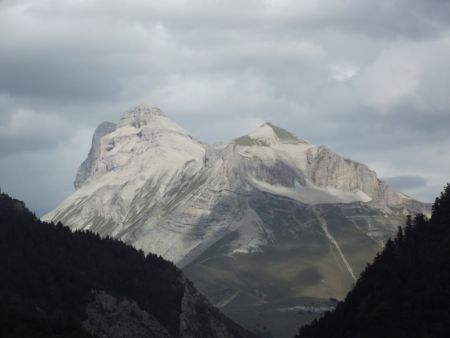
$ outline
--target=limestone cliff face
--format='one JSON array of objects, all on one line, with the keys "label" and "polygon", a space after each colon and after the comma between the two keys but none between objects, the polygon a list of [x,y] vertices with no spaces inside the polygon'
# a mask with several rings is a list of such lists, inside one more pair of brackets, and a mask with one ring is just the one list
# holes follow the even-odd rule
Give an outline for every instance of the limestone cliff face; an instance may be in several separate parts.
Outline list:
[{"label": "limestone cliff face", "polygon": [[378,179],[376,173],[365,165],[340,156],[324,146],[320,146],[309,149],[307,154],[308,162],[308,166],[306,171],[309,178],[319,187],[332,187],[340,190],[349,191],[361,191],[370,197],[374,205],[386,207],[391,206],[395,207],[403,205],[410,198],[401,193],[395,192],[383,182]]},{"label": "limestone cliff face", "polygon": [[90,177],[92,176],[95,170],[96,162],[100,154],[101,148],[100,142],[102,137],[114,131],[116,127],[116,124],[109,122],[102,122],[96,129],[93,136],[92,141],[92,145],[87,158],[80,166],[77,172],[75,182],[74,180],[74,185],[76,189],[80,188],[83,183]]}]

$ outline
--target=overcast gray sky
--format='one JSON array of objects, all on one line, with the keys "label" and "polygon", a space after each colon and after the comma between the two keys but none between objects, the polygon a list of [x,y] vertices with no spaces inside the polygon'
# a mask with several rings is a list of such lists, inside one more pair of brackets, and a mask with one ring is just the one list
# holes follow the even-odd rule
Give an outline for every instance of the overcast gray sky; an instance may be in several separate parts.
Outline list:
[{"label": "overcast gray sky", "polygon": [[87,154],[94,128],[104,120],[117,121],[123,111],[138,103],[145,102],[161,107],[166,114],[199,138],[208,142],[227,140],[248,132],[268,120],[316,144],[325,144],[344,156],[367,164],[395,187],[423,201],[432,201],[450,177],[450,0],[170,0],[166,1],[62,0],[0,0],[0,188],[24,201],[39,215],[48,211],[72,192],[76,170]]}]

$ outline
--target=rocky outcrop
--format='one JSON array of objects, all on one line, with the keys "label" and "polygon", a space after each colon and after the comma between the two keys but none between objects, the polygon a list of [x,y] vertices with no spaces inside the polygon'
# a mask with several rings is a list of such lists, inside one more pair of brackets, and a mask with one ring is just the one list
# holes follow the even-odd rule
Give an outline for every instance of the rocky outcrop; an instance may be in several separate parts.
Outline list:
[{"label": "rocky outcrop", "polygon": [[308,161],[307,174],[311,181],[319,187],[332,187],[340,190],[349,191],[360,191],[371,197],[373,204],[380,206],[397,206],[401,205],[410,198],[401,193],[396,192],[378,179],[376,173],[365,165],[340,156],[324,146],[320,146],[309,149],[307,155]]},{"label": "rocky outcrop", "polygon": [[106,135],[114,131],[116,127],[116,124],[109,122],[102,122],[96,129],[93,136],[92,140],[92,144],[87,158],[80,166],[77,172],[75,182],[74,180],[74,185],[76,189],[80,188],[87,179],[92,176],[94,172],[96,163],[100,154],[101,147],[100,142],[101,138]]},{"label": "rocky outcrop", "polygon": [[163,117],[165,116],[159,108],[150,106],[145,104],[140,104],[125,112],[122,117],[118,124],[118,128],[125,126],[131,126],[136,128],[140,128],[153,122],[155,117]]},{"label": "rocky outcrop", "polygon": [[95,336],[101,338],[168,338],[172,337],[166,328],[160,323],[152,315],[141,309],[135,302],[124,298],[120,300],[102,291],[93,291],[93,300],[86,307],[86,312],[87,318],[83,323],[83,327],[86,331]]}]

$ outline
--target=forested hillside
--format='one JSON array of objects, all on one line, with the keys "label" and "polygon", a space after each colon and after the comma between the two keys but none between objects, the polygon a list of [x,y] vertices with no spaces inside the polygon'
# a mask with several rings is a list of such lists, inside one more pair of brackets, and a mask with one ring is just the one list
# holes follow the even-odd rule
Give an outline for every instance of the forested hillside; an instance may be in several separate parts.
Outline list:
[{"label": "forested hillside", "polygon": [[356,337],[406,337],[450,337],[450,185],[447,185],[433,205],[431,219],[419,214],[413,218],[408,218],[406,227],[399,229],[395,238],[388,241],[384,249],[365,270],[343,302],[338,304],[337,308],[311,324],[301,328],[298,337],[304,338],[335,337],[349,338]]},{"label": "forested hillside", "polygon": [[90,337],[82,327],[87,318],[86,309],[87,304],[95,304],[94,299],[100,293],[104,296],[99,302],[117,302],[122,309],[127,306],[128,314],[139,316],[145,319],[144,331],[155,323],[162,336],[185,336],[189,334],[206,337],[215,336],[218,330],[227,336],[245,337],[249,334],[210,305],[205,298],[197,293],[190,282],[185,279],[181,271],[168,261],[151,254],[146,256],[129,245],[85,231],[72,232],[61,224],[42,223],[27,209],[23,203],[4,194],[0,195],[0,337]]}]

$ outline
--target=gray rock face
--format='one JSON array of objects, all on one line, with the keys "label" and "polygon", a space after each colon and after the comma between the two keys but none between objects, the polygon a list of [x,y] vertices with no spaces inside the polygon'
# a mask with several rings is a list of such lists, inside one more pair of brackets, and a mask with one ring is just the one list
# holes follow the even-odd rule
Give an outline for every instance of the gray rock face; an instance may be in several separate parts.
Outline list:
[{"label": "gray rock face", "polygon": [[[376,173],[365,165],[340,156],[324,146],[319,146],[308,150],[307,157],[308,159],[307,174],[313,183],[320,187],[332,187],[340,190],[349,191],[353,191],[358,190],[371,197],[371,204],[379,208],[388,207],[402,207],[409,203],[412,199],[405,195],[394,191],[386,184],[378,179]],[[422,208],[421,212],[426,212],[426,208]]]},{"label": "gray rock face", "polygon": [[159,323],[152,315],[140,309],[135,302],[124,299],[120,300],[102,291],[98,292],[94,292],[94,300],[86,306],[86,312],[87,318],[83,323],[83,327],[87,332],[100,338],[168,338],[172,337],[164,326]]},{"label": "gray rock face", "polygon": [[365,193],[369,196],[378,197],[379,181],[377,178],[376,173],[364,165],[342,157],[325,147],[321,146],[308,150],[308,161],[307,174],[316,185],[322,187],[330,186],[337,189],[350,191],[358,189]]},{"label": "gray rock face", "polygon": [[143,104],[140,104],[125,112],[122,117],[117,127],[130,126],[137,128],[140,128],[152,122],[153,118],[157,116],[165,116],[159,108]]},{"label": "gray rock face", "polygon": [[96,129],[93,136],[91,148],[88,155],[87,159],[81,164],[77,172],[75,181],[74,182],[74,186],[76,189],[80,188],[87,179],[92,176],[94,172],[96,163],[100,154],[100,141],[102,137],[112,132],[116,129],[116,124],[109,122],[102,122]]}]

